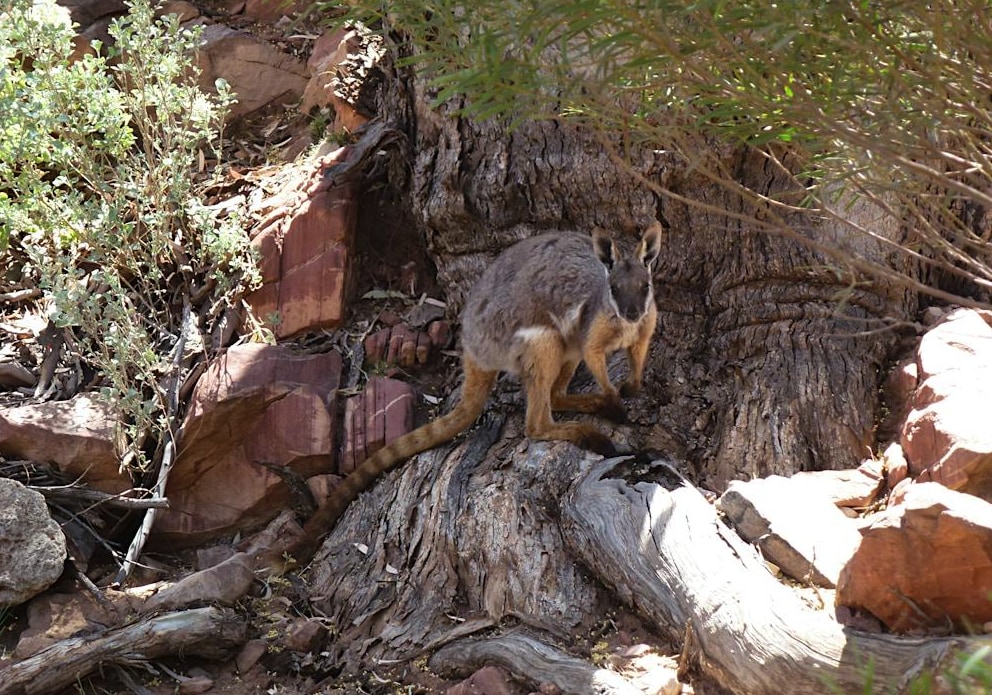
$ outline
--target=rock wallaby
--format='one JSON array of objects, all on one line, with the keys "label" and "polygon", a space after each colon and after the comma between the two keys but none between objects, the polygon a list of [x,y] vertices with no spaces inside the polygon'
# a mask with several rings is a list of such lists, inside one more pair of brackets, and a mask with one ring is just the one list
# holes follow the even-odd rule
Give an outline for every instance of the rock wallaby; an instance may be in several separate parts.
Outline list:
[{"label": "rock wallaby", "polygon": [[[616,452],[609,438],[590,422],[555,422],[553,411],[596,413],[615,419],[624,419],[620,395],[631,395],[640,389],[645,361],[657,318],[652,283],[652,266],[660,251],[661,225],[656,222],[643,233],[633,256],[624,257],[608,234],[596,228],[591,235],[558,231],[528,238],[507,249],[488,267],[470,294],[462,316],[462,332],[464,381],[460,400],[451,412],[397,439],[366,460],[343,480],[305,525],[303,537],[289,552],[297,562],[307,561],[347,506],[380,476],[405,459],[450,440],[474,423],[481,412],[500,371],[518,375],[526,390],[526,435],[536,440],[566,440],[607,456]],[[607,356],[622,348],[628,352],[629,374],[619,393],[607,374]],[[580,361],[584,361],[602,391],[590,394],[569,394],[566,390]]]}]

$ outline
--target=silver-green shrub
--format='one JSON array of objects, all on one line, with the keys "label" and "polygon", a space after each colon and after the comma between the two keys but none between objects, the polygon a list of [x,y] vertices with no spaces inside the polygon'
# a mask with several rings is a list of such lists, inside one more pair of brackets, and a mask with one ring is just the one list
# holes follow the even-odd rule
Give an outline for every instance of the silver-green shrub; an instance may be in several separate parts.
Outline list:
[{"label": "silver-green shrub", "polygon": [[197,196],[196,175],[219,141],[231,95],[222,83],[214,95],[199,89],[193,59],[200,32],[181,28],[175,15],[157,18],[149,0],[134,0],[127,15],[110,24],[113,47],[96,46],[98,54],[72,59],[74,33],[66,11],[51,0],[0,0],[0,249],[7,248],[4,266],[16,258],[28,260],[20,270],[22,282],[42,288],[44,309],[54,325],[69,330],[70,343],[84,360],[103,374],[104,393],[115,401],[122,415],[121,457],[145,465],[141,442],[160,440],[167,426],[166,385],[174,370],[171,353],[179,341],[182,310],[194,295],[215,309],[202,314],[215,317],[217,308],[238,303],[243,292],[257,281],[256,264],[237,218],[219,219]]}]

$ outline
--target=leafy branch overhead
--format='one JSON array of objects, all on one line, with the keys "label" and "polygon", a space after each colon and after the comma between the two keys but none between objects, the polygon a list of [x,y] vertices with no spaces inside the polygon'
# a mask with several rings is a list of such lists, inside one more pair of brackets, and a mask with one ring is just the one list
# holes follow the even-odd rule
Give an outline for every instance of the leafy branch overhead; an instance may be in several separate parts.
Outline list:
[{"label": "leafy branch overhead", "polygon": [[[457,0],[439,0],[427,11],[416,0],[398,0],[384,13],[380,3],[361,3],[360,19],[399,38],[403,60],[429,79],[436,105],[446,104],[473,118],[554,119],[582,125],[598,132],[635,176],[666,157],[689,163],[694,172],[742,196],[761,213],[712,210],[734,231],[743,225],[818,245],[794,213],[816,214],[846,226],[844,207],[858,202],[876,207],[880,226],[903,228],[898,241],[873,229],[853,229],[890,249],[902,265],[922,264],[953,280],[958,297],[941,294],[936,282],[916,283],[911,271],[893,273],[870,261],[856,249],[820,244],[833,263],[966,303],[982,300],[992,281],[988,242],[992,227],[984,212],[992,203],[990,148],[992,141],[992,27],[984,20],[986,5],[978,2],[822,2],[803,0],[787,3],[657,0],[635,3],[612,0],[580,0],[568,4],[542,0],[473,6],[470,12]],[[761,147],[772,167],[793,178],[793,186],[772,198],[739,182],[720,157],[718,143]],[[644,182],[663,196],[685,195],[647,175]]]},{"label": "leafy branch overhead", "polygon": [[22,285],[43,289],[42,308],[54,326],[67,332],[68,343],[86,363],[102,374],[105,393],[119,406],[125,423],[120,454],[142,466],[147,465],[148,443],[159,443],[170,422],[166,382],[175,382],[173,350],[181,343],[183,304],[199,311],[198,329],[209,334],[229,308],[240,308],[240,295],[257,280],[255,262],[237,218],[220,218],[202,203],[195,188],[205,160],[213,157],[231,95],[222,83],[215,96],[201,91],[191,59],[198,42],[198,32],[180,28],[176,16],[156,17],[148,0],[137,0],[108,28],[115,45],[97,47],[98,53],[73,57],[73,30],[66,10],[49,1],[3,0],[0,4],[0,112],[0,236],[6,258]]}]

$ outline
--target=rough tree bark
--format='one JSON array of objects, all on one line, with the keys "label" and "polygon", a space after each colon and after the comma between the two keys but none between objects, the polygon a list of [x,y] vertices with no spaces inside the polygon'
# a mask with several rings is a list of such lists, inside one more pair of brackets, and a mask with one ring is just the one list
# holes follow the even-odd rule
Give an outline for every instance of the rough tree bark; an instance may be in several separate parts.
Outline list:
[{"label": "rough tree bark", "polygon": [[[739,195],[658,154],[642,153],[631,171],[619,167],[597,138],[556,122],[525,123],[511,131],[494,122],[475,123],[428,107],[422,83],[409,76],[387,80],[380,115],[411,135],[408,205],[416,225],[408,233],[425,238],[455,316],[468,288],[495,253],[519,238],[549,229],[590,229],[594,224],[630,234],[661,218],[668,232],[656,275],[660,325],[649,363],[644,394],[629,402],[632,425],[612,429],[618,443],[664,453],[692,480],[718,489],[730,479],[856,465],[873,445],[881,374],[899,339],[894,333],[866,333],[872,319],[906,320],[917,307],[913,296],[881,283],[852,286],[847,274],[826,256],[792,239],[758,233],[736,218],[718,212],[755,213]],[[579,491],[599,458],[566,444],[530,443],[522,436],[522,395],[503,386],[498,401],[462,441],[426,453],[388,476],[347,511],[317,557],[310,572],[317,607],[337,623],[340,633],[332,648],[349,670],[380,660],[414,659],[446,646],[450,655],[469,639],[496,634],[513,625],[565,644],[618,604],[632,607],[664,634],[679,639],[688,619],[702,636],[709,629],[689,605],[694,591],[667,575],[660,590],[679,611],[642,598],[626,580],[650,555],[633,548],[617,555],[605,540],[579,530],[612,523],[608,516],[577,521],[586,512],[603,515],[608,505],[587,509]],[[844,649],[795,665],[794,640],[754,658],[787,669],[737,679],[724,653],[728,643],[701,639],[703,671],[738,692],[772,692],[763,679],[800,672],[808,685],[824,672],[845,684],[858,682],[855,666]],[[737,181],[771,196],[794,194],[793,183],[757,151],[728,151],[723,166]],[[791,223],[814,241],[855,245],[886,263],[885,249],[851,237],[841,225],[796,212]],[[890,650],[854,634],[848,643],[880,657],[886,677],[895,677],[919,665],[900,645]],[[882,234],[897,236],[898,227],[879,228],[870,207],[854,205],[843,211]],[[702,203],[701,207],[654,194],[640,176]],[[686,576],[704,577],[706,561],[683,554]],[[669,534],[669,543],[694,542],[686,529]],[[757,648],[740,629],[738,654]],[[715,534],[728,533],[714,517],[701,521]],[[833,620],[825,613],[808,619],[821,626]],[[596,565],[597,553],[622,567]],[[730,613],[728,620],[748,620],[748,613]],[[636,499],[636,485],[620,495]]]}]

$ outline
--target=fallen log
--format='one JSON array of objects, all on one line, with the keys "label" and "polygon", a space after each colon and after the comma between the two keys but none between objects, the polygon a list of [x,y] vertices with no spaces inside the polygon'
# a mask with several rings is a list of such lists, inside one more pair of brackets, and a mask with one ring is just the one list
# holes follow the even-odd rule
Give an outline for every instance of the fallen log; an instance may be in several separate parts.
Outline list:
[{"label": "fallen log", "polygon": [[244,618],[232,609],[205,607],[162,614],[125,625],[112,627],[92,634],[62,640],[31,656],[0,671],[0,695],[39,695],[60,691],[104,664],[131,664],[176,654],[218,658],[226,656],[232,648],[247,640],[247,624]]},{"label": "fallen log", "polygon": [[794,591],[773,577],[755,550],[726,526],[703,496],[663,462],[633,465],[630,460],[615,459],[601,462],[575,484],[562,505],[562,523],[566,542],[606,585],[674,641],[683,637],[683,630],[691,634],[698,649],[698,666],[703,674],[736,693],[780,695],[785,684],[790,695],[819,695],[825,692],[860,692],[869,680],[901,691],[914,676],[941,663],[952,651],[969,646],[969,638],[910,638],[860,632],[837,623],[831,607],[814,611]]}]

